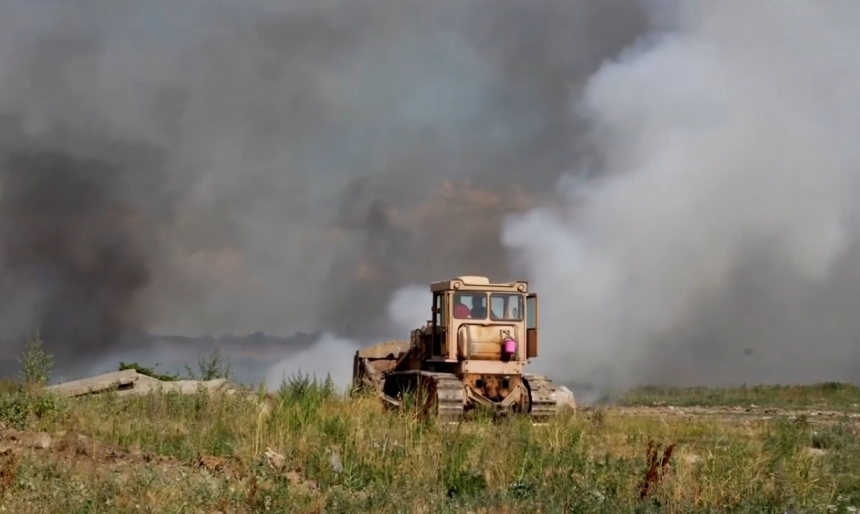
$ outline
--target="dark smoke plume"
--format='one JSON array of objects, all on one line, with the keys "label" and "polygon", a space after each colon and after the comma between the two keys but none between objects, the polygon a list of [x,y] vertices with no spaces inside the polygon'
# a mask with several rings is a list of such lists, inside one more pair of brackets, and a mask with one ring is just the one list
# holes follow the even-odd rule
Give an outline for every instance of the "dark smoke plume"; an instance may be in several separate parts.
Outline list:
[{"label": "dark smoke plume", "polygon": [[577,142],[584,124],[568,115],[569,104],[601,62],[615,55],[649,27],[646,12],[634,1],[552,1],[529,5],[505,0],[469,2],[293,1],[206,2],[195,0],[40,2],[10,0],[0,5],[0,114],[14,120],[0,136],[3,168],[2,315],[7,340],[41,327],[53,349],[64,347],[69,357],[99,354],[111,360],[126,332],[144,331],[182,335],[317,332],[366,337],[390,330],[386,307],[398,286],[466,272],[504,276],[511,273],[499,235],[501,216],[530,208],[552,191],[556,178],[586,154]]},{"label": "dark smoke plume", "polygon": [[[125,330],[141,327],[144,320],[137,317],[136,299],[151,279],[151,267],[159,250],[156,233],[160,220],[168,219],[172,207],[160,188],[164,180],[164,158],[152,148],[121,143],[96,145],[100,140],[56,130],[39,137],[27,137],[10,120],[4,128],[0,151],[0,264],[3,268],[1,297],[3,313],[22,315],[32,326],[40,329],[62,361],[93,357],[108,349],[119,340]],[[6,318],[5,327],[14,326],[20,321]]]}]

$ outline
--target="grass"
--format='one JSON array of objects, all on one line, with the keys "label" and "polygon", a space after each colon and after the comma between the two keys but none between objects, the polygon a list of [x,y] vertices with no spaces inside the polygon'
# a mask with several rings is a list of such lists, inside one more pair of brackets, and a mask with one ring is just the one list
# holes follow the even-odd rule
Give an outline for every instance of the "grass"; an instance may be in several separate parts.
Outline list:
[{"label": "grass", "polygon": [[[576,513],[631,512],[850,512],[849,507],[860,506],[860,439],[854,417],[821,424],[807,416],[737,417],[702,417],[675,415],[660,409],[639,409],[633,415],[613,406],[562,415],[542,427],[517,418],[497,424],[485,419],[459,426],[420,421],[408,415],[385,412],[374,398],[336,395],[329,383],[296,376],[269,398],[259,392],[252,401],[246,396],[156,394],[139,398],[106,394],[72,400],[52,397],[42,390],[9,386],[0,391],[0,419],[7,427],[0,438],[0,513],[90,513],[425,512],[440,513],[483,512]],[[794,406],[807,402],[851,405],[847,385],[804,392],[795,388],[761,388],[753,394],[702,390],[696,403],[755,398],[756,403]],[[654,484],[647,498],[640,500],[640,486],[648,468],[647,451],[650,442],[676,445],[665,476]],[[6,447],[26,447],[24,434],[52,433],[51,447],[13,452]],[[640,402],[662,401],[655,398],[693,398],[686,394],[652,389],[629,394]]]},{"label": "grass", "polygon": [[687,407],[692,406],[728,406],[747,407],[751,405],[763,407],[809,409],[836,409],[860,413],[860,387],[845,383],[827,382],[813,385],[761,385],[714,389],[698,387],[685,388],[652,386],[646,386],[606,397],[604,402],[625,406],[650,406],[662,404]]}]

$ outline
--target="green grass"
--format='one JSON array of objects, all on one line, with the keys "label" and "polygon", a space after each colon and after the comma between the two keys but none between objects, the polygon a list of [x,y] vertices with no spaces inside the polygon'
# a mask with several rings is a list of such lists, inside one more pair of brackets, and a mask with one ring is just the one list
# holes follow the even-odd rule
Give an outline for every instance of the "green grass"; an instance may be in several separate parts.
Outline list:
[{"label": "green grass", "polygon": [[[247,513],[270,512],[585,513],[846,512],[860,505],[860,437],[854,411],[860,398],[856,387],[840,384],[805,386],[765,386],[719,390],[645,387],[613,397],[618,405],[739,406],[785,407],[796,412],[763,416],[697,416],[666,409],[603,407],[564,414],[543,427],[517,417],[497,424],[485,418],[461,425],[439,424],[385,411],[375,398],[337,396],[329,383],[296,376],[273,395],[181,395],[172,393],[135,397],[111,393],[70,400],[49,395],[42,387],[53,363],[34,337],[20,382],[2,381],[0,389],[0,513]],[[647,450],[651,442],[675,445],[667,474],[653,485],[647,498],[640,501],[640,487],[648,469]],[[229,376],[219,353],[209,360],[200,359],[198,377]],[[822,408],[847,411],[840,419],[795,413]],[[29,448],[43,431],[53,436],[49,448]]]},{"label": "green grass", "polygon": [[809,385],[761,385],[719,389],[695,387],[688,388],[647,386],[605,397],[603,402],[626,406],[649,406],[661,404],[679,406],[727,406],[748,407],[752,405],[788,409],[821,409],[860,412],[860,388],[849,384],[829,382]]},{"label": "green grass", "polygon": [[[247,397],[167,394],[124,398],[111,394],[67,401],[28,391],[4,393],[0,407],[0,421],[30,431],[81,433],[110,446],[163,457],[137,460],[69,456],[58,450],[32,450],[12,462],[0,460],[0,510],[17,513],[232,512],[784,512],[828,512],[828,506],[860,505],[860,440],[855,426],[847,422],[817,427],[804,417],[736,421],[677,416],[623,415],[612,407],[562,416],[545,426],[534,426],[521,418],[495,425],[489,420],[455,426],[420,422],[411,417],[385,412],[373,398],[340,398],[324,383],[300,381],[285,385],[272,400],[269,413]],[[668,474],[645,502],[638,499],[639,486],[647,468],[646,449],[649,441],[678,444]],[[284,456],[285,469],[274,469],[263,456],[268,448]],[[223,462],[223,469],[215,471],[193,465],[203,456]]]}]

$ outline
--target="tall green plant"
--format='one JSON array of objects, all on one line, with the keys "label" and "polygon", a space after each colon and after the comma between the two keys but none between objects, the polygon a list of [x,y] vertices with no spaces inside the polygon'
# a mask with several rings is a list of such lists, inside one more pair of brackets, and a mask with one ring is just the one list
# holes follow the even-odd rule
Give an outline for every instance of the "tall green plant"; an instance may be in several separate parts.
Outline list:
[{"label": "tall green plant", "polygon": [[229,358],[225,360],[220,350],[220,347],[216,347],[212,354],[208,359],[201,356],[198,357],[198,365],[199,373],[195,373],[187,364],[185,365],[186,373],[189,379],[196,380],[210,380],[222,378],[227,379],[233,379],[233,375]]},{"label": "tall green plant", "polygon": [[25,385],[29,387],[41,387],[47,384],[52,372],[54,363],[53,356],[44,349],[43,344],[44,342],[38,329],[32,336],[28,338],[23,352],[21,356],[18,360],[21,366],[21,372]]}]

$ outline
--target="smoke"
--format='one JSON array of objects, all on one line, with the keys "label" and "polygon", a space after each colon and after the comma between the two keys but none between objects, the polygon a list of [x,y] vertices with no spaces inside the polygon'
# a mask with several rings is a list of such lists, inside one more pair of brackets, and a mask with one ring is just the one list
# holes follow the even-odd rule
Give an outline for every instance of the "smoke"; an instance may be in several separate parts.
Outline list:
[{"label": "smoke", "polygon": [[[534,208],[572,161],[589,155],[573,143],[584,127],[563,109],[602,61],[628,45],[649,26],[646,14],[635,1],[596,2],[555,0],[527,6],[507,0],[470,2],[292,1],[206,2],[198,0],[35,2],[9,0],[0,6],[0,153],[2,228],[0,235],[0,314],[4,352],[11,352],[24,333],[42,328],[48,346],[70,367],[120,352],[138,331],[188,336],[227,333],[320,331],[342,339],[364,338],[394,331],[385,311],[396,288],[465,272],[504,276],[511,271],[498,235],[502,217]],[[321,344],[306,356],[325,356],[329,350]]]},{"label": "smoke", "polygon": [[425,324],[431,316],[432,298],[429,286],[420,286],[415,285],[401,287],[393,294],[388,307],[387,318],[392,324],[394,329],[403,336],[407,335],[413,330]]},{"label": "smoke", "polygon": [[49,346],[68,366],[120,354],[139,332],[182,335],[325,332],[320,342],[278,365],[282,371],[341,352],[350,366],[353,346],[380,337],[401,337],[429,316],[429,294],[402,288],[464,273],[504,280],[526,277],[542,295],[542,356],[533,364],[561,381],[589,381],[621,386],[639,382],[707,383],[854,379],[860,322],[854,312],[860,278],[854,206],[859,73],[853,65],[860,11],[852,2],[700,3],[562,0],[525,5],[511,1],[293,2],[114,1],[38,2],[11,0],[0,6],[0,338],[5,356],[17,348],[23,334],[41,328]]},{"label": "smoke", "polygon": [[348,388],[352,378],[353,356],[356,350],[356,341],[324,333],[311,349],[304,350],[277,363],[268,370],[265,377],[265,387],[270,390],[276,390],[283,384],[300,377],[308,378],[321,382],[330,378],[336,391],[343,392]]},{"label": "smoke", "polygon": [[429,295],[399,288],[461,274],[480,274],[500,280],[527,277],[542,297],[542,354],[533,365],[561,381],[707,383],[854,379],[860,320],[853,312],[860,278],[854,205],[859,74],[854,65],[860,10],[852,2],[700,3],[558,0],[526,5],[510,1],[294,2],[113,1],[41,2],[10,0],[0,6],[0,334],[4,355],[16,349],[23,334],[41,328],[49,346],[68,366],[120,354],[139,332],[181,335],[324,332],[322,340],[278,365],[281,372],[340,353],[349,367],[354,346],[381,336],[401,338],[429,316]]},{"label": "smoke", "polygon": [[150,149],[125,145],[94,148],[87,137],[77,141],[60,133],[50,133],[45,141],[22,137],[10,148],[2,148],[5,159],[0,165],[3,181],[0,196],[0,257],[4,270],[0,284],[0,305],[4,327],[26,328],[26,324],[35,324],[45,335],[62,343],[56,349],[59,358],[88,358],[103,351],[137,320],[134,299],[150,281],[150,264],[158,250],[155,232],[162,217],[160,212],[147,212],[147,204],[170,211],[169,196],[159,193],[163,172],[160,154]]},{"label": "smoke", "polygon": [[851,1],[816,2],[795,0],[786,2],[662,2],[652,9],[663,30],[641,39],[595,73],[573,105],[590,127],[585,138],[602,158],[596,179],[583,181],[584,169],[558,183],[567,203],[559,210],[540,208],[506,219],[503,239],[542,298],[542,354],[534,365],[558,377],[623,387],[645,382],[712,385],[743,382],[856,381],[860,328],[855,310],[860,300],[857,206],[860,118],[860,72],[854,56],[860,49],[860,6]]}]

